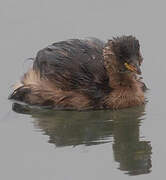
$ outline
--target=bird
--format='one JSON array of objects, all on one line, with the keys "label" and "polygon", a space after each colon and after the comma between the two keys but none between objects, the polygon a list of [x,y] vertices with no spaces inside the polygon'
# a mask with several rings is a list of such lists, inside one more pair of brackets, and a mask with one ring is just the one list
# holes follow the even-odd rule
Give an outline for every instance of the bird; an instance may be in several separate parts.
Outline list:
[{"label": "bird", "polygon": [[132,35],[123,35],[121,36],[113,37],[106,42],[95,38],[75,39],[71,39],[54,43],[38,51],[36,56],[33,61],[33,65],[21,78],[20,82],[15,84],[13,91],[9,96],[9,99],[16,101],[25,103],[34,106],[49,107],[53,109],[66,110],[75,110],[82,111],[80,110],[111,109],[117,109],[128,108],[145,104],[145,96],[146,86],[140,77],[141,73],[141,66],[143,59],[140,49],[139,39]]}]

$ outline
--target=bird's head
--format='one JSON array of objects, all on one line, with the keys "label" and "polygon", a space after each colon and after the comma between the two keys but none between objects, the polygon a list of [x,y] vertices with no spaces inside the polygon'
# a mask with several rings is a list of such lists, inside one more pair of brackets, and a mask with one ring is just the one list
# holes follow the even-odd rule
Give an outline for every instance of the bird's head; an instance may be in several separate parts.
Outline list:
[{"label": "bird's head", "polygon": [[131,36],[120,36],[122,37],[118,37],[111,39],[113,40],[109,40],[104,49],[104,55],[105,63],[107,67],[108,70],[110,68],[108,67],[114,66],[114,70],[117,72],[122,73],[126,73],[133,72],[131,73],[141,74],[141,71],[140,66],[142,62],[143,59],[140,52],[140,47],[139,42],[135,37]]}]

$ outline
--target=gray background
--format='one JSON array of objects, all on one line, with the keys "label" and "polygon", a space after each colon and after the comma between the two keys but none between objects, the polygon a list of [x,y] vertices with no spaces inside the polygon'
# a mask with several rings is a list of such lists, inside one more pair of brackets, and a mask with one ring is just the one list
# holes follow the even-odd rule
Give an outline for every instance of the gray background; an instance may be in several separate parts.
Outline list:
[{"label": "gray background", "polygon": [[[132,178],[118,169],[118,163],[114,160],[111,143],[92,146],[86,146],[82,145],[74,147],[68,146],[61,148],[55,148],[55,145],[48,143],[49,136],[43,135],[44,133],[35,126],[35,120],[29,115],[18,114],[12,111],[11,104],[7,99],[12,84],[17,81],[26,69],[27,65],[26,58],[35,57],[36,52],[42,48],[53,42],[70,38],[80,38],[92,36],[106,40],[118,35],[135,35],[140,41],[144,62],[142,69],[145,81],[150,89],[147,95],[149,100],[140,128],[140,136],[145,139],[151,142],[152,150],[152,172],[146,175],[141,175],[148,179],[154,179],[165,175],[165,153],[166,147],[164,139],[166,122],[165,121],[165,70],[166,62],[165,58],[166,50],[165,52],[166,27],[165,22],[166,10],[164,1],[125,0],[125,1],[115,0],[90,1],[70,0],[71,1],[43,0],[0,0],[0,57],[1,61],[0,72],[1,91],[0,96],[0,143],[0,170],[1,168],[0,178],[4,180],[15,179],[19,180],[24,179],[36,179],[80,180],[85,179],[92,180],[116,178],[117,179],[125,179]],[[140,178],[140,176],[135,176],[135,178]]]}]

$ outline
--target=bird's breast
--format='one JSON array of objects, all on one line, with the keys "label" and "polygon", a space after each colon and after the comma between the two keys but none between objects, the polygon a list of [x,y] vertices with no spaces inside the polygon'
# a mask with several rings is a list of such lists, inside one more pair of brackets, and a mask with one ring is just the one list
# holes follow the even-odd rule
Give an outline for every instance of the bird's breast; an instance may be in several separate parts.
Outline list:
[{"label": "bird's breast", "polygon": [[113,90],[106,99],[106,104],[107,104],[109,108],[115,109],[124,108],[135,106],[137,106],[143,104],[144,104],[145,101],[144,94],[139,84],[140,83],[137,83],[133,85],[135,86],[122,86],[118,88]]}]

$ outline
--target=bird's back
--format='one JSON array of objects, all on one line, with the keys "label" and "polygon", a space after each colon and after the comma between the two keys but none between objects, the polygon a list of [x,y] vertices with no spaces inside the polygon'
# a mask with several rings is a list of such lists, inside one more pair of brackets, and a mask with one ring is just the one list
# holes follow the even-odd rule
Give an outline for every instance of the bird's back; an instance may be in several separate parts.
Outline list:
[{"label": "bird's back", "polygon": [[39,51],[34,62],[33,68],[41,73],[41,77],[45,77],[53,83],[59,88],[66,91],[74,91],[82,93],[90,98],[95,102],[94,100],[98,101],[101,98],[110,91],[108,83],[108,78],[103,62],[103,55],[102,53],[104,45],[104,42],[94,38],[89,39],[85,40],[72,39],[67,41],[63,41],[55,43]]}]

